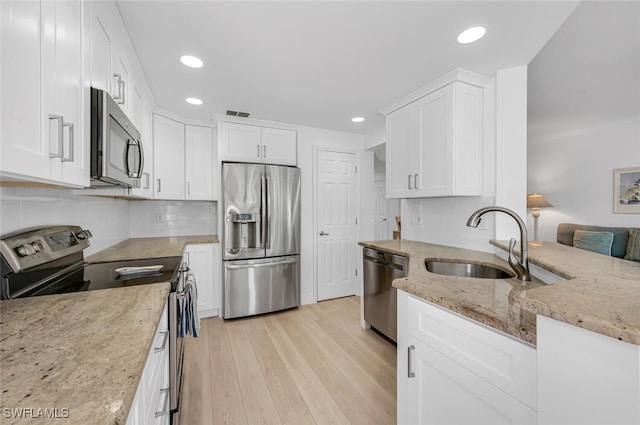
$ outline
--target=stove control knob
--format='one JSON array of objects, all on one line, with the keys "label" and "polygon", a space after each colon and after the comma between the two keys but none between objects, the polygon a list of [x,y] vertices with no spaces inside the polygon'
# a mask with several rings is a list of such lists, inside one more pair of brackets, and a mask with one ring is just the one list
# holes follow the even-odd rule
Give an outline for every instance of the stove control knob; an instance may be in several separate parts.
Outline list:
[{"label": "stove control knob", "polygon": [[26,243],[18,247],[18,253],[22,256],[28,256],[36,253],[35,249],[31,246],[31,244]]},{"label": "stove control knob", "polygon": [[42,242],[40,241],[36,241],[31,244],[31,245],[35,252],[40,252],[45,250],[45,248]]},{"label": "stove control knob", "polygon": [[76,234],[77,238],[81,240],[84,240],[89,238],[92,237],[92,233],[87,229],[84,229],[82,230]]}]

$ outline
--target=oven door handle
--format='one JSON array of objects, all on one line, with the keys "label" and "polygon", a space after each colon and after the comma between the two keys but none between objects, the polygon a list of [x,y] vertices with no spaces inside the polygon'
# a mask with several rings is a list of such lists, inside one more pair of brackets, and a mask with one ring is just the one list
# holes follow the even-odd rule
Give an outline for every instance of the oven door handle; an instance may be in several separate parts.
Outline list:
[{"label": "oven door handle", "polygon": [[186,284],[184,290],[176,293],[176,298],[179,300],[184,299],[187,294],[192,290],[193,286],[190,282]]}]

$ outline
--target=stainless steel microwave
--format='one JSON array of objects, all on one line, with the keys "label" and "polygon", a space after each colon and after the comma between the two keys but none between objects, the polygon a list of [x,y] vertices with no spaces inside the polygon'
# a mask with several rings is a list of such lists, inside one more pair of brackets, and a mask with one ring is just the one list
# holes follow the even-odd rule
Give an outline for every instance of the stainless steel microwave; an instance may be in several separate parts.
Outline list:
[{"label": "stainless steel microwave", "polygon": [[144,161],[143,148],[140,133],[134,126],[108,92],[100,89],[91,88],[90,132],[91,136],[91,186],[96,187],[117,185],[127,187],[140,187],[140,179],[143,173]]}]

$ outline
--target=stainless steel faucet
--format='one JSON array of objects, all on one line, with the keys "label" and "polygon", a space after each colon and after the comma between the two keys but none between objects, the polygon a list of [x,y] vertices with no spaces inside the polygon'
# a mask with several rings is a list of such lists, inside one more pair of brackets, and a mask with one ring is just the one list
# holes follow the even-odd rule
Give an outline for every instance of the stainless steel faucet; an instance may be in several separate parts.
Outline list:
[{"label": "stainless steel faucet", "polygon": [[519,262],[513,253],[516,242],[515,238],[510,239],[508,262],[516,274],[516,278],[523,281],[531,281],[528,260],[528,242],[527,231],[524,221],[514,212],[506,208],[497,206],[492,206],[479,209],[470,216],[467,222],[467,226],[477,228],[481,220],[481,216],[488,212],[502,212],[512,217],[518,224],[520,231],[520,247],[521,257]]}]

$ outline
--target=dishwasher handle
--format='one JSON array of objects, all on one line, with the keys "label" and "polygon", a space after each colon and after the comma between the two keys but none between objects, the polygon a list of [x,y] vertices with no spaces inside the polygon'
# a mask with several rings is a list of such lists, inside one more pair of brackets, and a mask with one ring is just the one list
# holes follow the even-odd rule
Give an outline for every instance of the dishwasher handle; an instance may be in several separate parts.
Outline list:
[{"label": "dishwasher handle", "polygon": [[388,252],[380,251],[368,248],[363,249],[363,259],[383,266],[397,269],[403,271],[407,269],[408,263],[408,258],[404,256],[393,254]]},{"label": "dishwasher handle", "polygon": [[392,268],[403,271],[405,269],[403,265],[385,261],[373,258],[368,256],[364,256],[364,260],[367,261],[378,264],[385,267]]}]

